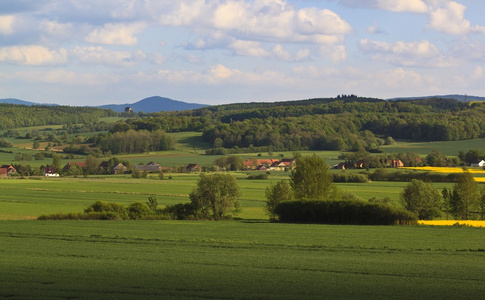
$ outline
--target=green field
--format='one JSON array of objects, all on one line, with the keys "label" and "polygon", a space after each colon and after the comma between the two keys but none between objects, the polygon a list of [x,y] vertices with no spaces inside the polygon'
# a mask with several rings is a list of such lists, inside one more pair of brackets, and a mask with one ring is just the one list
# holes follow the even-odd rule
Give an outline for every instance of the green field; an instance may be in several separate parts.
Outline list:
[{"label": "green field", "polygon": [[213,222],[165,221],[0,221],[0,298],[125,299],[139,298],[202,299],[344,299],[481,299],[485,292],[485,243],[483,239],[484,230],[475,228],[400,226],[351,226],[301,225],[232,221]]}]

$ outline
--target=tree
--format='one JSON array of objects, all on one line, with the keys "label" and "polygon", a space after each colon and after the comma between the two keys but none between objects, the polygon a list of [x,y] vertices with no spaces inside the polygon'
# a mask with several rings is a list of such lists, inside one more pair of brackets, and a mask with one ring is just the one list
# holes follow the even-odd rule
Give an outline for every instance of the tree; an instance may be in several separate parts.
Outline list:
[{"label": "tree", "polygon": [[291,171],[290,180],[290,185],[293,191],[295,199],[300,200],[335,200],[338,196],[339,192],[336,186],[333,184],[329,169],[324,160],[314,154],[313,156],[302,157],[298,158],[295,169]]},{"label": "tree", "polygon": [[40,147],[40,144],[38,140],[34,140],[33,145],[33,149],[36,150]]},{"label": "tree", "polygon": [[53,154],[52,159],[52,166],[55,168],[56,172],[60,172],[61,170],[62,165],[62,161],[61,156],[57,154]]},{"label": "tree", "polygon": [[420,219],[425,220],[430,220],[441,215],[441,209],[443,202],[443,198],[441,194],[438,190],[433,187],[431,183],[427,183],[420,180],[413,179],[404,189],[401,196],[405,203],[405,208],[409,211],[414,212]]},{"label": "tree", "polygon": [[93,155],[88,155],[86,159],[85,174],[95,174],[99,172],[99,168],[97,160]]},{"label": "tree", "polygon": [[474,209],[478,209],[480,198],[480,191],[477,183],[474,179],[472,175],[467,171],[459,175],[458,182],[454,185],[453,194],[450,200],[451,209],[455,217],[459,218],[463,220],[468,220],[471,215],[471,211]]},{"label": "tree", "polygon": [[195,189],[190,194],[190,199],[196,210],[199,217],[204,218],[211,218],[215,220],[219,220],[234,213],[238,213],[240,210],[240,204],[238,200],[241,193],[235,178],[229,174],[201,174],[200,178]]},{"label": "tree", "polygon": [[290,186],[286,180],[282,180],[275,184],[272,184],[266,188],[265,194],[266,198],[266,206],[265,208],[272,221],[276,219],[275,209],[278,204],[284,201],[292,200],[292,191]]}]

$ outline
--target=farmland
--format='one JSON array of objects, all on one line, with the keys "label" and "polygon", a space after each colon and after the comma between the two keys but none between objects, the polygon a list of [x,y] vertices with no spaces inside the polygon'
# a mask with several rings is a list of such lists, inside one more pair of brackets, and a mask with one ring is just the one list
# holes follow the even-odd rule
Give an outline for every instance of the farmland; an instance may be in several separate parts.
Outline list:
[{"label": "farmland", "polygon": [[482,229],[464,227],[358,226],[300,225],[234,221],[211,222],[185,221],[114,221],[110,222],[88,221],[2,221],[0,228],[1,244],[0,297],[19,298],[192,298],[282,299],[361,298],[385,299],[394,298],[464,299],[479,298],[485,291],[485,283],[482,275],[485,270],[485,248]]},{"label": "farmland", "polygon": [[[62,212],[82,212],[86,207],[99,200],[127,205],[136,202],[146,202],[149,197],[156,197],[159,207],[189,202],[189,193],[195,188],[199,175],[195,173],[166,173],[162,181],[157,174],[148,174],[147,178],[132,178],[131,174],[71,176],[56,178],[28,176],[0,180],[0,298],[222,298],[226,299],[363,298],[383,299],[396,298],[479,298],[485,291],[483,276],[485,257],[484,229],[448,223],[455,226],[342,226],[270,223],[264,211],[265,190],[268,185],[289,177],[289,172],[231,171],[242,190],[241,200],[243,211],[230,221],[36,221],[37,216]],[[220,155],[205,155],[214,144],[203,141],[203,132],[189,131],[167,133],[176,140],[172,150],[116,155],[119,159],[129,161],[136,165],[154,161],[165,167],[176,169],[190,163],[209,168]],[[455,157],[460,150],[484,149],[484,138],[461,141],[420,142],[398,140],[397,144],[380,146],[384,154],[414,152],[424,159],[433,149]],[[372,181],[364,183],[337,183],[338,187],[365,200],[372,198],[386,199],[402,206],[400,195],[407,182]],[[0,153],[1,163],[28,164],[37,168],[52,162],[51,158],[21,161],[15,158],[17,154],[45,153],[46,140],[41,141],[40,150],[31,150],[34,139],[22,138],[33,131],[47,132],[47,125],[18,129],[22,139],[6,137],[14,145]],[[273,151],[262,148],[256,152],[235,154],[243,159],[292,158],[294,151]],[[298,152],[304,156],[317,154],[331,166],[341,161],[342,151],[320,151],[307,150]],[[69,142],[79,134],[86,140],[95,135],[107,131],[68,133]],[[85,161],[86,155],[63,155],[62,165],[72,161]],[[436,169],[413,170],[409,172],[461,172],[462,168]],[[268,174],[268,179],[248,180],[248,174]],[[452,188],[453,182],[433,183],[437,189]],[[347,173],[364,172],[360,170],[331,170]],[[111,156],[98,153],[98,162]],[[109,117],[102,120],[111,123],[119,118]],[[51,125],[50,129],[59,130],[61,125]],[[477,171],[472,174],[478,178],[484,175]]]}]

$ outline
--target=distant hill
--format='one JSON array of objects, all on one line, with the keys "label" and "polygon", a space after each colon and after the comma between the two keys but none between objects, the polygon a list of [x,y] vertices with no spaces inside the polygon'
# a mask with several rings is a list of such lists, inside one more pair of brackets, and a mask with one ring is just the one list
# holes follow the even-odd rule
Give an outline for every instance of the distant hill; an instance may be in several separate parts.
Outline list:
[{"label": "distant hill", "polygon": [[409,100],[428,99],[436,98],[449,99],[455,99],[461,102],[480,101],[485,101],[485,97],[474,96],[466,95],[461,95],[453,94],[451,95],[437,95],[433,96],[413,97],[400,97],[388,99],[386,99],[390,101],[403,100]]},{"label": "distant hill", "polygon": [[23,105],[31,106],[36,105],[44,105],[53,106],[57,106],[57,104],[50,104],[36,103],[22,100],[11,98],[6,98],[4,99],[0,99],[0,103],[8,104]]},{"label": "distant hill", "polygon": [[136,112],[143,112],[148,113],[164,111],[178,111],[194,109],[205,107],[208,106],[203,104],[189,103],[175,100],[158,96],[155,96],[143,99],[135,103],[129,104],[117,104],[97,106],[100,108],[111,109],[117,112],[124,112],[126,107],[131,107],[132,110]]}]

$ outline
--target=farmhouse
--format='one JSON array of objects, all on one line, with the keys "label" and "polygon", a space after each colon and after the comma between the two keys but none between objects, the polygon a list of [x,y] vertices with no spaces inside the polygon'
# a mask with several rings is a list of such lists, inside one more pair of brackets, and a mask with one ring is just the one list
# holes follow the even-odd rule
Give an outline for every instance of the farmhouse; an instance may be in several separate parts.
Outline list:
[{"label": "farmhouse", "polygon": [[152,161],[145,165],[135,165],[133,170],[145,172],[158,172],[162,169],[161,168],[160,164],[157,163]]},{"label": "farmhouse", "polygon": [[395,168],[404,167],[404,165],[402,161],[400,160],[392,160],[391,163],[391,167]]},{"label": "farmhouse", "polygon": [[7,169],[5,168],[0,168],[0,178],[4,178],[8,176],[7,173]]},{"label": "farmhouse", "polygon": [[11,165],[2,165],[0,168],[1,169],[5,169],[6,171],[7,176],[13,176],[11,175],[17,173],[17,170]]},{"label": "farmhouse", "polygon": [[59,175],[56,171],[55,167],[45,167],[43,171],[43,176],[46,177],[59,177]]},{"label": "farmhouse", "polygon": [[127,169],[122,163],[118,163],[112,167],[111,170],[112,174],[124,174],[127,170]]},{"label": "farmhouse", "polygon": [[475,162],[471,163],[471,167],[484,167],[485,165],[485,160],[476,160],[478,161],[473,161]]},{"label": "farmhouse", "polygon": [[68,172],[76,168],[77,169],[84,169],[86,167],[86,163],[84,162],[69,162],[63,167],[62,171],[64,172]]},{"label": "farmhouse", "polygon": [[200,172],[202,171],[202,167],[197,164],[190,164],[188,165],[187,165],[185,169],[187,173],[188,172]]},{"label": "farmhouse", "polygon": [[334,169],[345,169],[346,167],[345,168],[345,163],[343,162],[341,162],[339,163],[335,165],[334,164]]}]

